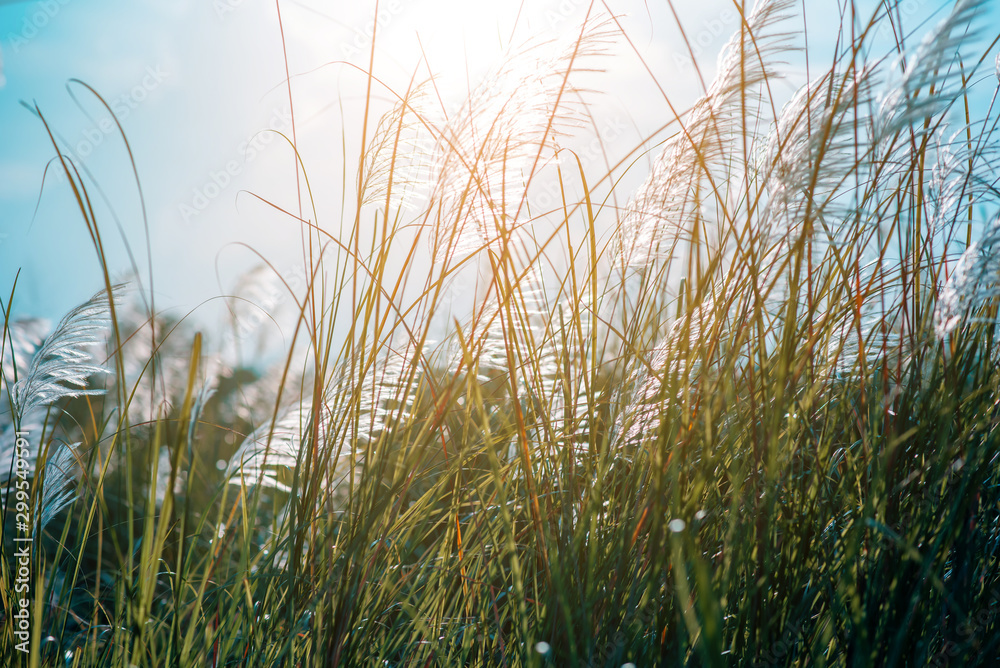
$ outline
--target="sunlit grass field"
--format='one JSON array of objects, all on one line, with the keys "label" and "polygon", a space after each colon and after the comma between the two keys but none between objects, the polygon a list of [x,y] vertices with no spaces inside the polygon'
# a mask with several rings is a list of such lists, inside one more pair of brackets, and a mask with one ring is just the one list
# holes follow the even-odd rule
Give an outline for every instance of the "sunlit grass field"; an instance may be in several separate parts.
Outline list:
[{"label": "sunlit grass field", "polygon": [[[307,164],[300,165],[298,201],[258,201],[301,230],[302,265],[292,273],[264,264],[226,295],[228,321],[211,330],[160,313],[142,276],[116,285],[102,253],[109,223],[95,216],[93,184],[68,157],[58,159],[105,271],[104,289],[55,326],[9,316],[17,285],[4,296],[0,478],[5,480],[0,635],[4,666],[993,666],[1000,655],[1000,358],[997,352],[1000,263],[997,27],[981,16],[986,0],[958,0],[914,33],[892,1],[868,16],[847,2],[834,53],[809,53],[809,81],[789,98],[775,87],[782,63],[799,55],[799,2],[762,0],[744,13],[699,101],[597,180],[563,138],[596,132],[587,101],[612,44],[634,44],[617,19],[593,6],[570,40],[517,42],[457,110],[443,114],[431,77],[388,92],[372,70],[359,134],[363,151],[344,158],[344,220],[318,218]],[[258,340],[280,309],[291,324],[278,349]],[[31,537],[30,587],[18,589],[19,552]],[[452,294],[475,283],[471,309],[455,309]],[[555,206],[538,207],[541,183],[558,184]],[[645,177],[633,193],[617,185],[623,170]],[[372,112],[383,93],[396,101],[385,116]],[[31,615],[27,636],[19,636],[21,599]]]}]

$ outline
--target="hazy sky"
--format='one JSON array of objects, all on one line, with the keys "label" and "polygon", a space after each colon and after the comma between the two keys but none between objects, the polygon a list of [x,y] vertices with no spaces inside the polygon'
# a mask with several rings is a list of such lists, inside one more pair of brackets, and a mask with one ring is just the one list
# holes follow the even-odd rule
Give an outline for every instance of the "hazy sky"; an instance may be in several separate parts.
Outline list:
[{"label": "hazy sky", "polygon": [[[184,313],[223,290],[232,277],[256,262],[253,248],[286,270],[294,265],[300,236],[297,226],[247,194],[251,191],[290,209],[296,208],[292,150],[271,130],[290,132],[288,94],[275,3],[261,0],[42,0],[0,4],[0,44],[5,82],[0,91],[0,291],[6,296],[20,268],[14,312],[56,318],[102,287],[95,250],[65,179],[41,178],[56,153],[41,120],[21,104],[38,107],[64,151],[86,168],[110,267],[118,274],[131,265],[123,235],[141,272],[147,272],[147,238],[137,186],[114,116],[129,137],[145,202],[149,244],[159,303]],[[372,26],[377,25],[376,75],[401,91],[425,54],[444,96],[452,102],[498,58],[517,24],[515,42],[530,34],[556,34],[577,28],[588,8],[582,0],[533,1],[527,10],[514,1],[382,0],[377,17],[374,3],[303,1],[281,3],[293,90],[299,145],[317,201],[320,224],[335,232],[341,217],[344,143],[348,153],[347,181],[355,179],[355,160]],[[605,64],[606,72],[590,80],[602,91],[592,110],[613,158],[621,157],[673,116],[656,83],[683,109],[701,90],[666,2],[613,2],[633,43],[621,42]],[[739,23],[731,1],[674,2],[706,78],[712,75],[716,53]],[[808,0],[809,53],[827,63],[836,33],[836,2]],[[910,28],[941,8],[939,0],[906,0],[901,5]],[[804,77],[800,58],[787,65],[786,93]],[[646,175],[642,163],[625,179],[626,192]],[[85,87],[69,80],[82,80],[106,98],[111,113]],[[378,87],[374,95],[383,102],[391,97]],[[634,46],[652,71],[652,77],[632,50]]]}]

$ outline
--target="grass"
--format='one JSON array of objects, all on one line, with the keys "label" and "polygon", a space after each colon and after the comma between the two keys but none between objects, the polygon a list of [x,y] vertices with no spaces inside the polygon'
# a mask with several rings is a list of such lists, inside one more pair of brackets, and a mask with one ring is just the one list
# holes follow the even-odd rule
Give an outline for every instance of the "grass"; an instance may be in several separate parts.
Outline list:
[{"label": "grass", "polygon": [[[142,291],[107,287],[47,336],[36,321],[11,321],[5,299],[2,456],[9,458],[0,596],[4,602],[0,650],[11,665],[82,666],[364,665],[563,666],[830,666],[991,665],[1000,653],[1000,415],[996,339],[1000,258],[994,105],[978,109],[979,91],[996,89],[982,0],[949,4],[923,33],[904,38],[897,5],[890,3],[868,17],[848,2],[836,50],[824,70],[810,54],[811,81],[784,104],[772,91],[778,65],[796,42],[795,3],[776,0],[746,13],[703,97],[654,142],[648,179],[632,194],[616,192],[621,171],[643,169],[638,150],[598,180],[555,137],[587,126],[587,91],[574,86],[580,74],[598,70],[611,42],[631,43],[613,17],[589,19],[569,43],[518,46],[448,118],[433,112],[434,84],[415,79],[381,121],[366,107],[357,162],[344,161],[344,181],[358,184],[337,234],[312,212],[308,172],[302,169],[298,205],[259,201],[301,225],[304,273],[284,284],[296,318],[287,354],[266,369],[241,361],[240,323],[253,299],[232,298],[232,331],[199,333],[158,313]],[[29,654],[17,652],[14,431],[29,431],[34,539],[31,566]],[[101,233],[81,172],[62,159],[103,267]],[[448,318],[450,292],[475,275],[486,277],[471,313]],[[564,198],[553,212],[531,209],[532,183],[556,177]],[[874,50],[888,25],[906,65]],[[265,294],[260,271],[239,294]]]}]

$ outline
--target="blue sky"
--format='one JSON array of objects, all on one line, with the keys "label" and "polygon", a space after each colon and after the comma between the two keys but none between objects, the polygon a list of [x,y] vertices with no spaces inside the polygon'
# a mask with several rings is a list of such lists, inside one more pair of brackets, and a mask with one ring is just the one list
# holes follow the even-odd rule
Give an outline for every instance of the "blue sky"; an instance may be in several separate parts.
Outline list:
[{"label": "blue sky", "polygon": [[[66,0],[51,3],[25,2],[0,7],[0,44],[3,50],[6,85],[0,92],[0,218],[4,237],[0,251],[0,280],[8,291],[15,264],[22,269],[14,310],[55,317],[100,287],[95,252],[65,180],[51,180],[38,199],[45,165],[56,154],[41,122],[19,103],[36,104],[73,153],[91,172],[110,202],[136,255],[145,256],[141,208],[124,145],[111,124],[111,116],[83,86],[66,83],[76,77],[104,95],[130,139],[146,200],[156,265],[162,266],[165,301],[185,287],[169,285],[184,275],[175,270],[182,249],[201,236],[211,236],[212,220],[183,232],[170,220],[170,204],[211,172],[220,157],[232,152],[279,98],[268,91],[279,81],[280,41],[266,38],[265,15],[248,10],[219,18],[208,2],[120,2]],[[113,269],[122,270],[130,264],[114,219],[106,206],[99,204],[99,216]]]},{"label": "blue sky", "polygon": [[[294,155],[273,132],[290,130],[284,64],[274,2],[255,0],[38,0],[0,3],[0,35],[5,83],[0,90],[0,291],[6,296],[20,268],[14,312],[56,319],[102,286],[95,252],[65,180],[49,179],[41,191],[43,170],[55,154],[42,122],[21,104],[36,105],[72,155],[93,174],[97,209],[111,270],[120,275],[131,263],[126,241],[141,272],[147,272],[146,229],[127,153],[110,117],[115,116],[129,136],[144,196],[157,301],[181,315],[221,292],[237,274],[256,262],[255,249],[285,269],[295,263],[299,230],[244,193],[252,191],[287,206],[294,202]],[[423,52],[427,55],[445,96],[459,97],[464,86],[498,57],[518,17],[519,3],[511,0],[480,4],[450,0],[384,0],[376,17],[373,3],[282,2],[299,140],[324,223],[335,230],[341,211],[342,130],[349,144],[356,134],[365,77],[345,62],[365,66],[373,24],[379,31],[376,72],[392,86],[403,88]],[[594,113],[615,131],[611,149],[623,155],[668,118],[669,110],[642,65],[623,44],[620,57],[610,58]],[[624,21],[635,44],[680,109],[693,100],[699,89],[669,10],[663,2],[611,3],[612,10],[629,12]],[[676,2],[701,65],[710,76],[718,49],[738,24],[730,1],[708,0],[698,3]],[[587,10],[583,0],[534,1],[520,12],[520,33],[557,33],[575,26]],[[836,3],[808,1],[811,52],[827,60],[836,31],[828,29]],[[906,0],[907,19],[913,26],[943,4],[935,0]],[[82,79],[108,100],[111,114],[82,86],[68,81]],[[789,83],[802,78],[801,62],[789,64]],[[645,174],[638,169],[631,182],[636,185]]]}]

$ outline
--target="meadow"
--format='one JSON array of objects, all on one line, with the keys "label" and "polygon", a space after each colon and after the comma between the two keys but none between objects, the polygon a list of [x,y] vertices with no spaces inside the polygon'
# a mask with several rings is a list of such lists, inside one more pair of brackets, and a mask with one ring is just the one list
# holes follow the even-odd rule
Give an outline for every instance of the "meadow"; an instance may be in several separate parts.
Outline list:
[{"label": "meadow", "polygon": [[[104,270],[104,287],[55,326],[9,316],[17,285],[4,296],[0,438],[4,515],[0,569],[0,656],[11,666],[993,666],[1000,655],[1000,371],[995,352],[1000,302],[1000,235],[996,91],[1000,90],[999,33],[982,14],[987,0],[948,2],[930,23],[910,27],[893,1],[866,15],[848,0],[833,53],[809,53],[809,82],[779,100],[775,81],[802,38],[794,0],[762,0],[745,9],[698,101],[596,180],[565,137],[601,137],[586,101],[611,44],[633,42],[616,18],[592,6],[572,39],[517,42],[456,110],[441,112],[433,80],[415,75],[383,116],[364,109],[360,155],[344,156],[345,219],[319,220],[306,164],[301,166],[298,202],[258,201],[301,230],[302,269],[285,273],[266,263],[225,296],[230,320],[211,331],[159,312],[142,277],[116,285],[103,254],[107,222],[95,215],[93,182],[69,159],[38,109]],[[256,338],[279,309],[293,317],[280,354],[267,356]],[[467,312],[451,308],[450,293],[474,282],[475,296]],[[634,192],[622,192],[617,179],[638,169],[645,178]],[[368,98],[383,85],[370,71]],[[281,140],[295,146],[295,122]]]}]

